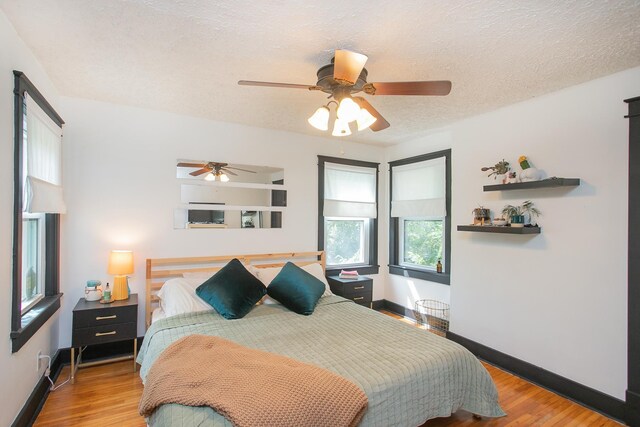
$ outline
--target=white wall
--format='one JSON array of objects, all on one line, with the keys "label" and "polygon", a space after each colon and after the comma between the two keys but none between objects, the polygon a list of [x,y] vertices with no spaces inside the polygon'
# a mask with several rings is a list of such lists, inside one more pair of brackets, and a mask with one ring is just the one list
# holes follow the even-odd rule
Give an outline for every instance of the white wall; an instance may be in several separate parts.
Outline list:
[{"label": "white wall", "polygon": [[53,355],[58,347],[58,314],[52,316],[28,342],[15,354],[11,354],[11,342],[9,335],[11,324],[13,217],[13,184],[14,98],[13,94],[14,84],[13,70],[23,71],[53,106],[57,109],[58,94],[43,69],[17,34],[2,11],[0,11],[0,198],[0,295],[0,337],[0,396],[2,396],[2,409],[0,413],[0,425],[6,426],[10,425],[37,383],[43,371],[36,371],[36,356],[38,351]]},{"label": "white wall", "polygon": [[[68,214],[63,217],[64,231],[62,246],[62,281],[64,285],[65,298],[61,312],[60,346],[70,346],[71,310],[83,293],[84,284],[88,279],[113,280],[106,273],[109,250],[121,248],[134,250],[135,272],[130,282],[132,292],[138,292],[140,300],[139,335],[144,332],[144,267],[146,258],[317,250],[317,154],[340,156],[341,146],[338,139],[318,138],[290,133],[211,121],[166,113],[70,98],[61,98],[61,112],[66,121],[64,144],[64,185]],[[280,167],[284,168],[288,206],[283,213],[283,229],[253,229],[177,230],[173,228],[173,211],[180,203],[180,183],[176,178],[175,163],[179,159],[207,159],[239,164]],[[344,142],[344,157],[379,162],[383,156],[383,148]],[[374,280],[374,298],[383,299],[384,280],[378,275]]]},{"label": "white wall", "polygon": [[[451,303],[451,328],[453,332],[621,399],[626,387],[626,344],[628,124],[623,99],[640,95],[640,68],[636,68],[550,94],[460,122],[419,139],[388,149],[387,160],[394,160],[447,148],[452,148],[452,273],[450,286],[392,276],[386,281],[385,298],[410,307],[417,298],[440,298]],[[526,154],[536,166],[551,176],[582,178],[582,185],[576,188],[483,193],[482,185],[494,182],[479,170],[504,158],[519,170],[517,158]],[[532,199],[542,212],[540,235],[530,236],[458,232],[454,226],[472,222],[471,210],[481,204],[498,213],[504,205],[518,203]]]}]

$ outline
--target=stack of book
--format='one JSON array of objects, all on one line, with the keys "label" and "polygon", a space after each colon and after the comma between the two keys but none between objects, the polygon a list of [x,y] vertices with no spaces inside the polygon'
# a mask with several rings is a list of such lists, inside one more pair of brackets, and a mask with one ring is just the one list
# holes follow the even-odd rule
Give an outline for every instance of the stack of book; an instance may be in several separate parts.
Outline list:
[{"label": "stack of book", "polygon": [[359,277],[358,272],[355,270],[347,271],[349,270],[341,270],[339,277],[341,279],[346,279],[357,280]]}]

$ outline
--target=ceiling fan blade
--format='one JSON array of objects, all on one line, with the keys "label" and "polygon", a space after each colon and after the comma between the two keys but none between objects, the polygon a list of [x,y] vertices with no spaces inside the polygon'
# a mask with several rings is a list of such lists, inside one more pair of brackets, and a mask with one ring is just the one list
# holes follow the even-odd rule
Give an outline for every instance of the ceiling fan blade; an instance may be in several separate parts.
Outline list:
[{"label": "ceiling fan blade", "polygon": [[211,172],[211,169],[205,167],[201,169],[190,173],[190,175],[194,176],[198,176],[208,172]]},{"label": "ceiling fan blade", "polygon": [[275,87],[284,88],[300,89],[315,90],[321,90],[318,86],[298,84],[281,83],[256,81],[240,80],[237,85],[250,86]]},{"label": "ceiling fan blade", "polygon": [[237,174],[231,171],[227,168],[221,168],[220,170],[225,173],[230,175],[237,176],[238,176]]},{"label": "ceiling fan blade", "polygon": [[206,166],[206,164],[202,163],[189,163],[181,162],[177,164],[177,167],[186,167],[193,168],[195,167],[202,168]]},{"label": "ceiling fan blade", "polygon": [[369,127],[372,131],[376,132],[390,127],[390,123],[363,97],[352,97],[358,103],[360,107],[365,109],[372,115],[378,119]]},{"label": "ceiling fan blade", "polygon": [[439,96],[444,96],[450,93],[452,85],[450,81],[418,81],[416,82],[393,82],[371,83],[366,84],[363,89],[367,94],[374,95],[416,95]]},{"label": "ceiling fan blade", "polygon": [[257,173],[254,171],[249,170],[233,167],[225,167],[225,169],[230,169],[242,171],[252,173]]},{"label": "ceiling fan blade", "polygon": [[333,74],[334,80],[345,81],[351,84],[355,84],[363,69],[368,57],[365,55],[345,50],[335,50],[334,69],[334,76]]}]

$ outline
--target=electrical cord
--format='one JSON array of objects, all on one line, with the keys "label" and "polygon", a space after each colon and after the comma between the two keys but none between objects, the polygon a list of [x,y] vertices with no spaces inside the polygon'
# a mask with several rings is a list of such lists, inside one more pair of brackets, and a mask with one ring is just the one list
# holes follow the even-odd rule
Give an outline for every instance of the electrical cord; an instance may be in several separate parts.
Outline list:
[{"label": "electrical cord", "polygon": [[53,380],[52,380],[50,376],[51,372],[51,357],[48,355],[40,355],[40,359],[45,358],[48,360],[48,364],[46,369],[45,372],[45,376],[49,381],[51,383],[51,387],[48,389],[51,391],[55,391],[69,382],[71,378],[71,373],[69,374],[69,378],[57,386],[56,387]]}]

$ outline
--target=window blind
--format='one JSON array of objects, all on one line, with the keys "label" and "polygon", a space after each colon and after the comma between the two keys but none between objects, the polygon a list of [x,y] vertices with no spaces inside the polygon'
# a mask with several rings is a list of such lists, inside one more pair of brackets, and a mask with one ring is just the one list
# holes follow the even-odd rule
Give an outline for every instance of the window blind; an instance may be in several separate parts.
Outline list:
[{"label": "window blind", "polygon": [[24,186],[24,211],[31,213],[66,213],[66,206],[63,199],[62,178],[62,161],[61,157],[62,129],[48,117],[46,113],[30,98],[25,94],[26,117],[24,123],[24,161],[23,165],[25,181]]},{"label": "window blind", "polygon": [[446,217],[446,173],[445,156],[434,159],[393,167],[392,178],[392,188],[391,217]]},{"label": "window blind", "polygon": [[376,169],[372,168],[344,165],[326,162],[324,172],[324,205],[323,216],[328,217],[344,217],[377,218],[376,193]]}]

